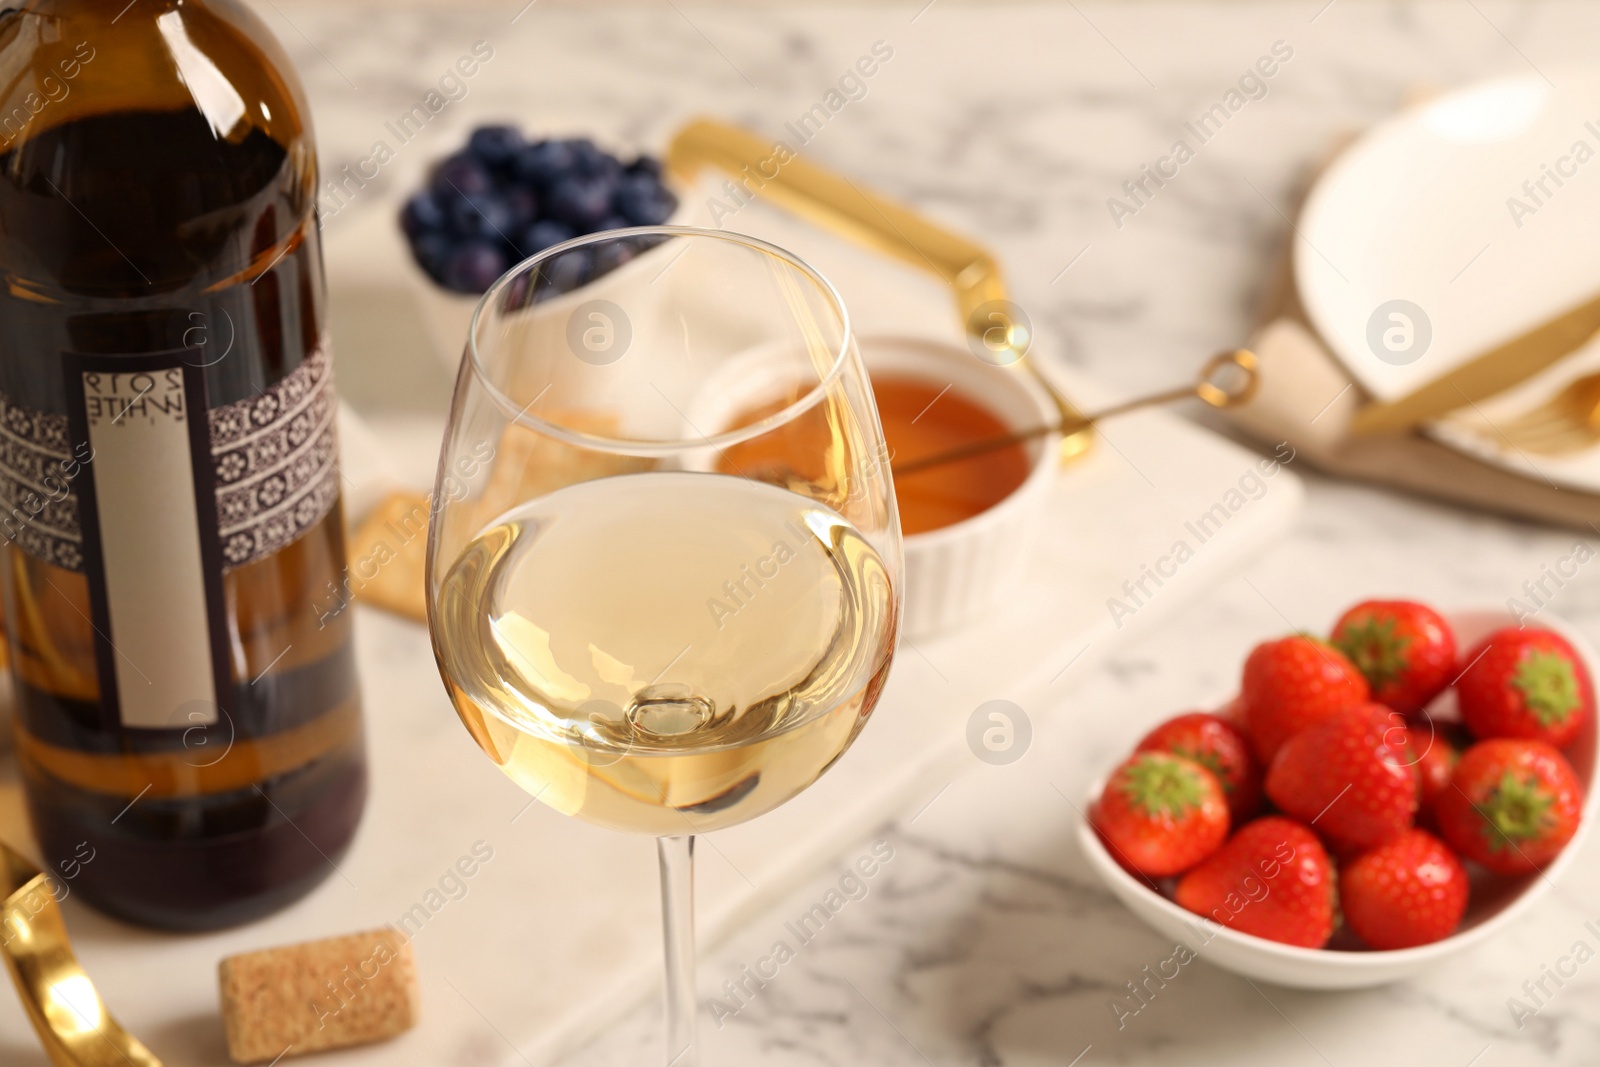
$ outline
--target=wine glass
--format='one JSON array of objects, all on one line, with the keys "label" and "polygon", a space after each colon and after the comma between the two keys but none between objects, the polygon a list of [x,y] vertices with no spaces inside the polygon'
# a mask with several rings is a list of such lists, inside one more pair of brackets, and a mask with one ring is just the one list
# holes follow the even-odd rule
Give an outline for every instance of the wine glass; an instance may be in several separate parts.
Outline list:
[{"label": "wine glass", "polygon": [[850,746],[877,701],[894,653],[900,616],[901,535],[881,426],[845,309],[831,285],[798,257],[757,239],[725,231],[665,226],[601,232],[558,245],[519,264],[490,288],[477,308],[457,381],[429,519],[427,600],[434,651],[452,700],[473,738],[504,772],[545,805],[600,825],[657,836],[664,911],[670,1065],[692,1067],[696,1060],[692,893],[693,836],[769,812],[818,779]]}]

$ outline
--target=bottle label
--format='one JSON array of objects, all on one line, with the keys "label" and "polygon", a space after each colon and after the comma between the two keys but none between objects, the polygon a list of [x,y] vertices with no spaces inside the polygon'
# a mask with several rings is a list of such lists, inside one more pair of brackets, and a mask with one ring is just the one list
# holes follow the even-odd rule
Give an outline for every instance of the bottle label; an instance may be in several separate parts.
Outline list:
[{"label": "bottle label", "polygon": [[4,530],[24,552],[47,563],[85,574],[89,588],[102,702],[125,728],[182,729],[213,722],[232,681],[222,575],[281,550],[323,519],[338,498],[337,448],[331,368],[324,348],[314,352],[294,371],[258,395],[209,409],[203,368],[193,363],[193,350],[126,356],[65,354],[70,409],[65,416],[24,410],[0,395],[0,494],[8,511]]},{"label": "bottle label", "polygon": [[157,729],[174,727],[173,712],[182,707],[197,723],[215,721],[216,680],[226,674],[223,598],[216,538],[202,535],[216,529],[215,498],[206,464],[194,460],[206,455],[206,421],[189,415],[206,410],[203,373],[173,353],[128,357],[66,354],[71,438],[88,443],[93,457],[74,486],[79,498],[80,538],[97,640],[97,665],[105,704],[107,680],[113,680],[120,720],[124,727]]}]

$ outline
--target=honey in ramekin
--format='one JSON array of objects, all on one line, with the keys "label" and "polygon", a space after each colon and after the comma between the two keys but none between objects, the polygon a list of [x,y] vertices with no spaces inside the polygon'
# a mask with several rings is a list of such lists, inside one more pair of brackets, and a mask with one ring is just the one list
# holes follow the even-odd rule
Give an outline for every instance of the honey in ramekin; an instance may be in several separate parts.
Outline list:
[{"label": "honey in ramekin", "polygon": [[[1013,430],[990,410],[952,386],[902,374],[883,372],[870,375],[892,463],[908,462]],[[1030,475],[1030,457],[1024,445],[1014,444],[980,455],[894,479],[903,533],[910,535],[936,530],[975,517],[1011,495]],[[809,475],[803,457],[822,455],[821,440],[812,439],[829,431],[817,408],[775,432],[729,448],[721,463],[726,470],[790,469]],[[734,426],[747,425],[782,410],[788,401],[776,401],[746,410],[733,421]]]}]

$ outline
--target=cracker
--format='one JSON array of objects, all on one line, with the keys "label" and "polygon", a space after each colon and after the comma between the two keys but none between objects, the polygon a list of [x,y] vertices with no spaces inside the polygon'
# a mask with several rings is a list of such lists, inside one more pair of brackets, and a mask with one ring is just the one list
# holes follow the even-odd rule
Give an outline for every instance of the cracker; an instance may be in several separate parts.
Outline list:
[{"label": "cracker", "polygon": [[[425,573],[427,529],[432,501],[429,495],[400,490],[384,498],[358,525],[349,544],[349,587],[360,601],[417,621],[426,621]],[[487,477],[465,515],[468,528],[477,532],[514,506],[578,482],[647,469],[651,461],[575,447],[514,423],[505,427],[490,458]],[[612,416],[583,413],[560,413],[559,423],[569,429],[596,434],[615,433],[616,419]]]},{"label": "cracker", "polygon": [[426,622],[425,574],[427,531],[430,501],[428,496],[408,491],[392,493],[375,506],[354,532],[348,550],[350,585],[358,600],[420,622]]}]

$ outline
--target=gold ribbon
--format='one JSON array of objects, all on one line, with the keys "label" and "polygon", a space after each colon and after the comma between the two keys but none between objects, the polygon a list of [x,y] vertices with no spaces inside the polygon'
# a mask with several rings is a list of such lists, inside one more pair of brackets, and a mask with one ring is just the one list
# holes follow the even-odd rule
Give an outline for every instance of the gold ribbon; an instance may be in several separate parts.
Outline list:
[{"label": "gold ribbon", "polygon": [[115,1021],[73,953],[50,878],[14,851],[0,842],[0,892],[7,894],[0,906],[0,942],[6,965],[30,1019],[54,1067],[161,1067],[161,1062]]}]

